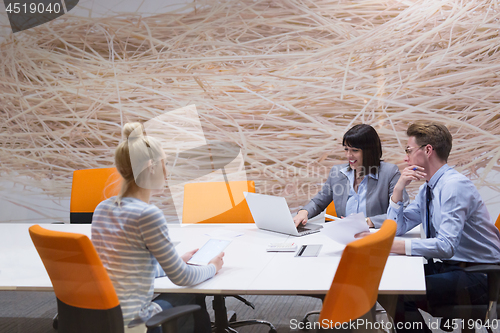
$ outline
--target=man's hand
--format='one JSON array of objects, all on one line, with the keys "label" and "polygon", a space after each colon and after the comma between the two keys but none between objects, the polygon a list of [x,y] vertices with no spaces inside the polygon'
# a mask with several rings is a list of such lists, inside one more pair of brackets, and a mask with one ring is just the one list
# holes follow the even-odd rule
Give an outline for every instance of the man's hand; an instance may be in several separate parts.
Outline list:
[{"label": "man's hand", "polygon": [[195,253],[199,250],[197,247],[197,249],[187,252],[181,256],[181,258],[186,264],[189,261],[194,254]]},{"label": "man's hand", "polygon": [[405,249],[405,241],[403,240],[394,240],[393,243],[391,250],[391,253],[400,254],[400,255],[404,255],[406,254]]},{"label": "man's hand", "polygon": [[297,227],[301,224],[305,225],[307,223],[308,219],[308,212],[305,210],[300,210],[297,215],[293,218],[296,227]]},{"label": "man's hand", "polygon": [[419,166],[414,165],[410,165],[403,170],[399,179],[396,185],[395,185],[391,199],[395,204],[403,200],[403,190],[413,181],[418,181],[426,178],[426,174],[424,168]]},{"label": "man's hand", "polygon": [[369,231],[365,231],[358,233],[353,236],[356,238],[363,238],[371,234],[371,232]]},{"label": "man's hand", "polygon": [[403,188],[410,184],[412,180],[413,181],[418,181],[424,179],[427,175],[424,168],[416,165],[411,165],[403,169],[403,170],[396,186],[396,187],[401,183],[404,183],[404,185],[402,184]]},{"label": "man's hand", "polygon": [[214,264],[216,268],[216,272],[218,272],[222,267],[224,263],[223,259],[224,253],[225,252],[221,252],[220,254],[215,257],[211,260],[210,260],[209,264]]}]

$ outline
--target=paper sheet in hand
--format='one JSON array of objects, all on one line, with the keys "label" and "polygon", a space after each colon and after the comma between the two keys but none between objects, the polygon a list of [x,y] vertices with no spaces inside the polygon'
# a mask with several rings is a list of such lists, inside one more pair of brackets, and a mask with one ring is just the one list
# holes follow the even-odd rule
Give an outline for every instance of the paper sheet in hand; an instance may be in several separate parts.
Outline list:
[{"label": "paper sheet in hand", "polygon": [[325,222],[326,212],[325,210],[323,211],[314,217],[310,218],[307,223],[313,223],[322,224],[322,226]]},{"label": "paper sheet in hand", "polygon": [[369,228],[367,224],[363,213],[359,213],[357,214],[353,214],[343,219],[338,220],[326,223],[321,231],[330,238],[337,242],[345,245],[355,240],[357,238],[353,237],[360,232],[369,231]]}]

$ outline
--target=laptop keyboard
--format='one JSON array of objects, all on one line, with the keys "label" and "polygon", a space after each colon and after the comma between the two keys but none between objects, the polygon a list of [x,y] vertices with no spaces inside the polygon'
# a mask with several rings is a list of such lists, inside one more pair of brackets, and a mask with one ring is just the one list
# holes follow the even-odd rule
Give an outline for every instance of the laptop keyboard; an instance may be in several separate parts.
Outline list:
[{"label": "laptop keyboard", "polygon": [[298,226],[297,229],[298,232],[305,235],[305,234],[309,234],[314,232],[314,230],[312,230],[306,227],[302,226]]}]

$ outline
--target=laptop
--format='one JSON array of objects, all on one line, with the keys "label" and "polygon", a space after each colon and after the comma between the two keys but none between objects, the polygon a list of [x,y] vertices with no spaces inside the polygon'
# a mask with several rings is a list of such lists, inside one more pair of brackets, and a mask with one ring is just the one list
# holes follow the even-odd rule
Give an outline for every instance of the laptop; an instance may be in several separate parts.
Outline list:
[{"label": "laptop", "polygon": [[284,197],[280,197],[261,194],[244,192],[245,197],[253,218],[258,228],[261,229],[296,236],[302,236],[320,231],[323,226],[316,224],[309,224],[296,227]]}]

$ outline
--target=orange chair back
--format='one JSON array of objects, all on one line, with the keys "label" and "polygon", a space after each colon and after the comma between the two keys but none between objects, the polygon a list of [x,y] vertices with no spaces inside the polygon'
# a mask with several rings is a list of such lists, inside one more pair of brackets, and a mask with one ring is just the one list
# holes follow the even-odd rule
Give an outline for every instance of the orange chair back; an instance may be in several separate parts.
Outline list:
[{"label": "orange chair back", "polygon": [[[337,215],[335,205],[333,200],[327,207],[326,210],[326,214],[337,217]],[[324,219],[327,221],[331,221],[334,219],[326,218]]]},{"label": "orange chair back", "polygon": [[97,205],[102,201],[119,193],[121,187],[122,179],[116,168],[102,168],[78,170],[73,172],[73,178],[70,203],[71,223],[90,223],[92,219],[92,215]]},{"label": "orange chair back", "polygon": [[255,185],[254,181],[232,181],[228,182],[211,182],[189,183],[184,186],[184,195],[182,223],[254,223],[254,221],[244,196],[243,192],[248,192],[255,193]]},{"label": "orange chair back", "polygon": [[500,213],[499,216],[498,216],[496,221],[495,224],[495,226],[498,227],[496,228],[500,230]]},{"label": "orange chair back", "polygon": [[382,275],[394,238],[396,231],[396,222],[392,220],[386,220],[379,231],[363,238],[352,242],[347,245],[343,253],[333,281],[324,301],[319,320],[322,323],[324,319],[329,323],[344,323],[361,317],[370,311],[376,302],[378,294],[378,289]]},{"label": "orange chair back", "polygon": [[53,231],[45,229],[36,224],[29,228],[30,236],[40,256],[52,283],[56,297],[61,301],[73,307],[88,309],[105,310],[113,308],[120,304],[111,281],[93,245],[88,237],[82,234]]}]

